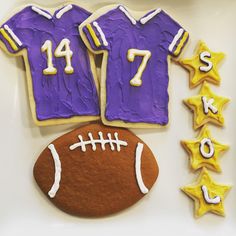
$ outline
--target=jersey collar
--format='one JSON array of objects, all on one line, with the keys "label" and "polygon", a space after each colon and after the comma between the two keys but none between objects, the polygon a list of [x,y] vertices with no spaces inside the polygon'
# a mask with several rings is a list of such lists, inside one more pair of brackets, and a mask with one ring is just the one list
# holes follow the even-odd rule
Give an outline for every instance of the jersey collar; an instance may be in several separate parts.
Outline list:
[{"label": "jersey collar", "polygon": [[133,25],[136,25],[138,21],[139,22],[142,24],[146,24],[149,21],[155,16],[161,12],[162,10],[161,8],[157,8],[157,9],[150,12],[141,17],[139,20],[136,20],[132,15],[124,6],[121,5],[117,8],[120,10],[124,13],[126,17],[130,20]]},{"label": "jersey collar", "polygon": [[71,4],[65,6],[60,9],[56,10],[53,15],[49,12],[44,9],[38,8],[40,7],[33,6],[31,7],[32,11],[33,11],[44,17],[48,19],[52,19],[54,16],[58,19],[60,19],[66,12],[70,11],[73,7],[73,5]]}]

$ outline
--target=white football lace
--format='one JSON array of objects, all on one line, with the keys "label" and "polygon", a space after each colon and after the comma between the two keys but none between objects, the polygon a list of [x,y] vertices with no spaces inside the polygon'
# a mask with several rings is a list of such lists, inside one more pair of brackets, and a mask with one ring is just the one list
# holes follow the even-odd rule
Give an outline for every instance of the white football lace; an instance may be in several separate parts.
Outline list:
[{"label": "white football lace", "polygon": [[119,140],[117,131],[114,134],[114,139],[112,139],[111,133],[107,133],[107,139],[104,139],[103,134],[101,131],[99,133],[98,131],[99,139],[94,139],[92,134],[90,131],[88,134],[89,139],[90,140],[84,141],[82,135],[78,135],[78,140],[79,138],[80,142],[74,144],[69,147],[71,151],[72,150],[73,150],[79,147],[80,147],[83,152],[87,151],[86,150],[86,146],[91,144],[93,152],[94,151],[96,151],[96,144],[100,144],[103,151],[106,150],[105,145],[108,144],[110,145],[110,148],[113,152],[115,149],[119,152],[121,150],[121,146],[126,146],[129,144],[125,141],[121,140]]}]

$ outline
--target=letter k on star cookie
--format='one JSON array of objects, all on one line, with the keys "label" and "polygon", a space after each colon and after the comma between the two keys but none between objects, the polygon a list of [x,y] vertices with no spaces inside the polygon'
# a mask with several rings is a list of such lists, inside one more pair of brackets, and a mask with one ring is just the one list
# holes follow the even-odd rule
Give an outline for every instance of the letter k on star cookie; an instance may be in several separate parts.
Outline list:
[{"label": "letter k on star cookie", "polygon": [[195,217],[199,217],[207,213],[207,212],[211,212],[218,215],[223,216],[225,215],[224,208],[224,200],[226,195],[231,188],[231,186],[219,184],[213,181],[213,180],[205,168],[204,167],[202,171],[200,174],[196,183],[181,188],[181,190],[191,198],[194,200],[195,208]]},{"label": "letter k on star cookie", "polygon": [[204,42],[200,41],[197,47],[195,54],[192,58],[183,59],[178,62],[186,69],[190,72],[190,88],[193,88],[197,86],[204,81],[207,81],[217,85],[219,85],[221,80],[220,76],[218,72],[218,67],[219,63],[223,60],[225,56],[224,53],[218,52],[214,52],[209,49]]},{"label": "letter k on star cookie", "polygon": [[213,93],[210,88],[207,82],[204,82],[201,88],[199,95],[194,96],[184,100],[184,103],[193,111],[194,115],[194,120],[193,125],[194,129],[197,129],[208,122],[213,123],[217,125],[222,126],[224,125],[224,118],[222,112],[224,105],[229,102],[229,99],[224,97],[219,96]]}]

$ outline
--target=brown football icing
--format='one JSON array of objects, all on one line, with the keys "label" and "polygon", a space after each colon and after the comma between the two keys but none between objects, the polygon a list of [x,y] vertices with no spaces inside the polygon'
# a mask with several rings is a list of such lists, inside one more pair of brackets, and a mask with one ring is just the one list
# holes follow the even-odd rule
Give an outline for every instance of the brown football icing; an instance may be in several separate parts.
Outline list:
[{"label": "brown football icing", "polygon": [[[54,160],[50,150],[47,146],[40,155],[36,162],[33,170],[35,179],[40,188],[57,207],[70,214],[91,217],[99,217],[115,213],[127,208],[135,203],[145,195],[141,191],[138,184],[135,169],[135,164],[136,148],[138,143],[144,144],[141,159],[141,174],[143,182],[149,191],[158,177],[158,166],[155,157],[147,145],[133,133],[126,129],[121,128],[107,127],[101,124],[89,124],[74,130],[60,137],[52,142],[58,154],[61,164],[61,175],[60,186],[54,198],[49,198],[48,193],[54,182],[55,169]],[[127,141],[128,146],[120,146],[120,151],[118,151],[115,143],[113,152],[109,143],[105,144],[105,149],[103,151],[100,143],[96,143],[96,150],[92,150],[92,144],[86,144],[86,151],[83,152],[80,146],[70,151],[70,145],[80,142],[78,135],[81,135],[84,141],[90,140],[88,134],[90,132],[94,139],[99,139],[98,132],[103,132],[103,139],[108,139],[106,134],[110,133],[112,139],[115,139],[114,134],[117,131],[119,140]]]}]

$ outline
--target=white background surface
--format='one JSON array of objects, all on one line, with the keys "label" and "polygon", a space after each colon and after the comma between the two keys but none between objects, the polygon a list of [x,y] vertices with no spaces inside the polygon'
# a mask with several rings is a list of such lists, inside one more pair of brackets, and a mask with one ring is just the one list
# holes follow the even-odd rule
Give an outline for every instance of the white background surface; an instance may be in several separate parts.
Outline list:
[{"label": "white background surface", "polygon": [[[198,93],[199,89],[190,90],[188,86],[188,75],[184,69],[172,63],[170,67],[170,125],[168,129],[160,130],[134,130],[134,132],[150,146],[158,160],[160,171],[159,179],[149,194],[135,206],[114,216],[100,219],[85,219],[68,215],[62,212],[52,205],[40,191],[34,181],[32,174],[33,165],[40,153],[50,141],[70,130],[77,125],[69,125],[39,128],[34,125],[30,114],[26,88],[26,82],[23,63],[20,58],[11,58],[0,51],[0,107],[1,111],[0,122],[0,145],[1,150],[0,161],[0,236],[19,235],[75,235],[117,236],[124,235],[192,235],[235,235],[236,229],[236,187],[231,190],[225,202],[226,218],[209,214],[197,220],[193,218],[193,201],[180,191],[179,187],[192,182],[197,178],[198,174],[190,171],[189,167],[188,156],[179,144],[181,139],[192,139],[198,134],[192,130],[192,114],[182,103],[183,99]],[[109,3],[121,3],[135,10],[146,10],[159,7],[165,10],[188,30],[190,34],[190,42],[182,56],[191,56],[199,39],[203,39],[213,51],[224,51],[228,56],[220,68],[222,83],[220,87],[210,86],[217,94],[228,96],[232,101],[224,110],[225,122],[225,128],[210,126],[213,136],[220,141],[231,146],[230,150],[221,157],[222,174],[215,174],[211,172],[217,182],[235,184],[236,180],[236,140],[236,113],[234,108],[236,103],[236,49],[235,45],[236,31],[236,1],[232,0],[217,1],[209,0],[200,1],[194,0],[155,0],[99,1],[89,1],[90,6],[96,9]],[[6,17],[13,8],[28,2],[20,0],[1,0],[0,5],[0,19]],[[44,6],[52,6],[63,1],[38,0],[33,2]],[[78,4],[87,2],[80,0]]]}]

